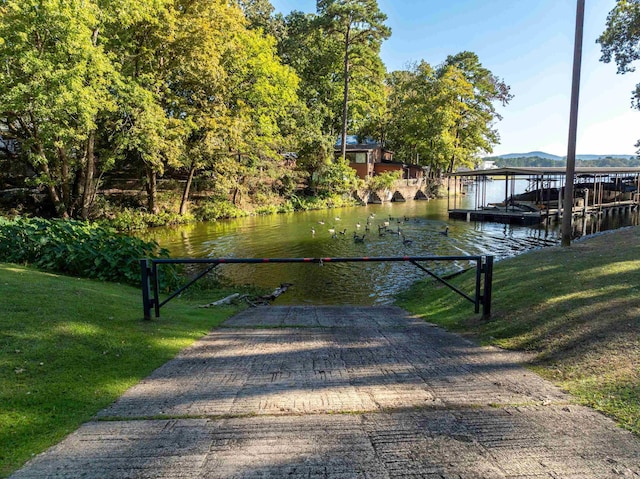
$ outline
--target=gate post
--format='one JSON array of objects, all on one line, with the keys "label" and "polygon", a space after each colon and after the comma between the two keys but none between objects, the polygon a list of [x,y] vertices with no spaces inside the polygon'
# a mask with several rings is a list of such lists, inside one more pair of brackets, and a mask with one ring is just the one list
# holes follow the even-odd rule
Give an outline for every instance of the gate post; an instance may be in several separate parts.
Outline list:
[{"label": "gate post", "polygon": [[483,301],[483,319],[489,319],[491,315],[492,287],[493,266],[494,258],[493,256],[486,256],[486,262],[484,266],[484,289],[482,303]]},{"label": "gate post", "polygon": [[151,320],[151,311],[153,303],[151,300],[150,280],[149,276],[150,276],[149,259],[140,259],[141,277],[141,283],[143,306],[143,316],[145,320]]},{"label": "gate post", "polygon": [[476,261],[476,271],[474,303],[474,311],[477,315],[480,311],[480,305],[483,301],[481,294],[482,274],[484,270],[483,259],[480,255]]}]

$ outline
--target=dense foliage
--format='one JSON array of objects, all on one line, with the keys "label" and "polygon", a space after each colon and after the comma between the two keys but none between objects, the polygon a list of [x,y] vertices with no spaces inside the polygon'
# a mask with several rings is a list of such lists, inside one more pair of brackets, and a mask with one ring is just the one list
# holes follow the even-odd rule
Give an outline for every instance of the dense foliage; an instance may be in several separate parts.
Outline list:
[{"label": "dense foliage", "polygon": [[[635,71],[634,62],[640,58],[640,0],[617,0],[615,7],[611,10],[607,18],[606,28],[597,41],[601,46],[602,52],[601,61],[608,63],[613,59],[617,66],[618,73],[622,74]],[[632,93],[632,106],[640,110],[640,82]],[[635,146],[640,149],[640,139]]]},{"label": "dense foliage", "polygon": [[30,264],[44,270],[63,273],[75,276],[122,282],[138,285],[140,280],[140,271],[139,260],[144,258],[168,256],[168,252],[158,247],[157,243],[144,241],[140,239],[117,233],[114,229],[82,221],[56,219],[52,220],[20,218],[9,220],[0,217],[0,261],[21,264]]},{"label": "dense foliage", "polygon": [[509,87],[481,64],[476,54],[469,52],[463,52],[446,58],[444,63],[435,68],[423,61],[407,71],[392,72],[387,79],[390,91],[388,99],[387,116],[377,127],[378,135],[385,140],[385,144],[407,162],[428,166],[433,170],[451,172],[462,166],[473,167],[479,155],[490,152],[499,139],[494,123],[501,118],[494,108],[494,102],[508,103],[512,98]]},{"label": "dense foliage", "polygon": [[[509,102],[509,87],[481,64],[474,52],[453,54],[435,69],[423,61],[413,68],[387,75],[380,54],[381,44],[391,33],[376,0],[318,0],[315,13],[291,12],[288,16],[276,15],[268,0],[6,0],[0,2],[0,110],[0,188],[23,187],[44,195],[51,217],[127,219],[129,207],[148,215],[168,212],[186,219],[193,212],[207,218],[256,212],[285,211],[308,202],[302,196],[347,197],[359,185],[344,158],[336,161],[336,141],[347,134],[369,136],[395,151],[398,161],[431,166],[433,171],[450,171],[473,162],[497,142],[495,102]],[[129,197],[121,193],[121,212],[114,211],[106,192],[129,190]],[[172,179],[174,196],[169,202],[163,198],[162,181]]]}]

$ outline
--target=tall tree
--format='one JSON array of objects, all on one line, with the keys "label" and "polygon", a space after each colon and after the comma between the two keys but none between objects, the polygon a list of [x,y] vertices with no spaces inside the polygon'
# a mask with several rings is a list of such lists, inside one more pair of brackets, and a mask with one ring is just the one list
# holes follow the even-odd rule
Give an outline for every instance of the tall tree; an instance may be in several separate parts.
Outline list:
[{"label": "tall tree", "polygon": [[501,118],[494,107],[495,102],[509,103],[511,96],[508,86],[480,64],[477,55],[468,51],[449,57],[443,64],[436,68],[423,61],[406,71],[394,72],[388,76],[387,83],[389,89],[388,114],[389,119],[384,129],[388,145],[405,161],[430,166],[433,170],[454,171],[459,165],[473,166],[476,156],[483,152],[490,152],[499,139],[494,123]]},{"label": "tall tree", "polygon": [[103,15],[106,23],[105,46],[117,63],[121,79],[117,87],[118,111],[108,119],[104,133],[109,135],[108,142],[117,153],[121,161],[141,168],[147,193],[147,209],[154,214],[160,210],[157,199],[157,181],[168,163],[176,163],[181,146],[175,140],[177,123],[168,116],[164,101],[167,90],[169,71],[169,60],[172,56],[170,48],[176,33],[178,11],[171,0],[122,0],[103,3]]},{"label": "tall tree", "polygon": [[316,15],[294,11],[285,18],[285,32],[278,42],[278,52],[284,63],[293,68],[300,79],[298,93],[301,103],[295,113],[299,124],[299,133],[293,150],[298,153],[297,165],[310,179],[310,188],[315,189],[315,181],[320,171],[329,166],[332,158],[336,139],[339,129],[339,112],[341,108],[341,85],[339,77],[341,53],[340,48],[334,37],[326,35],[319,27]]},{"label": "tall tree", "polygon": [[[640,58],[640,0],[617,0],[615,7],[608,14],[605,30],[597,40],[601,47],[602,52],[601,61],[609,64],[613,58],[617,66],[617,72],[623,74],[635,71],[634,62]],[[640,82],[632,93],[631,103],[633,108],[640,109]],[[634,146],[640,148],[640,139]],[[636,152],[640,154],[640,149]]]},{"label": "tall tree", "polygon": [[[114,12],[125,17],[115,21],[119,30],[111,47],[119,59],[124,80],[122,109],[116,119],[116,138],[125,158],[142,163],[147,178],[148,210],[157,211],[156,178],[167,166],[187,168],[188,175],[179,212],[185,213],[192,179],[198,169],[217,169],[216,163],[225,164],[217,178],[232,177],[236,194],[251,176],[247,171],[247,163],[252,166],[262,161],[263,172],[269,164],[280,159],[279,152],[283,138],[282,129],[289,115],[289,105],[296,102],[297,79],[291,69],[282,66],[275,55],[275,41],[258,30],[249,30],[244,15],[238,6],[222,0],[193,0],[159,1],[154,9],[131,14],[127,11]],[[144,0],[127,0],[133,3]]]},{"label": "tall tree", "polygon": [[454,55],[448,56],[444,64],[440,69],[440,75],[445,75],[454,69],[462,75],[463,79],[458,79],[455,83],[459,85],[464,81],[468,82],[472,89],[471,93],[460,95],[457,99],[458,105],[453,104],[452,107],[460,117],[455,121],[454,129],[451,133],[455,136],[455,144],[456,150],[451,154],[449,164],[449,172],[454,171],[456,160],[465,164],[471,164],[478,153],[491,153],[494,145],[499,142],[499,136],[494,123],[502,118],[495,109],[494,103],[499,102],[504,106],[513,98],[508,85],[481,64],[477,55],[473,52],[465,51]]},{"label": "tall tree", "polygon": [[25,159],[37,173],[36,182],[45,188],[58,216],[73,216],[79,209],[83,217],[88,216],[88,209],[95,192],[95,139],[98,117],[103,112],[113,110],[114,104],[111,92],[117,75],[109,57],[99,42],[101,28],[100,11],[94,3],[81,0],[5,0],[0,5],[0,62],[3,66],[0,72],[0,126],[20,142]]},{"label": "tall tree", "polygon": [[278,30],[278,28],[280,21],[280,17],[276,18],[273,15],[275,9],[269,0],[235,0],[238,6],[240,7],[249,23],[248,24],[249,28],[256,29],[262,29],[267,34],[275,35]]},{"label": "tall tree", "polygon": [[374,61],[379,55],[380,48],[382,41],[390,36],[391,31],[384,23],[387,18],[385,14],[380,11],[376,0],[317,0],[317,14],[324,31],[337,37],[343,52],[342,58],[343,98],[342,103],[341,154],[344,162],[346,155],[346,139],[348,130],[349,112],[349,89],[353,72],[352,68],[355,64],[366,70],[381,66]]}]

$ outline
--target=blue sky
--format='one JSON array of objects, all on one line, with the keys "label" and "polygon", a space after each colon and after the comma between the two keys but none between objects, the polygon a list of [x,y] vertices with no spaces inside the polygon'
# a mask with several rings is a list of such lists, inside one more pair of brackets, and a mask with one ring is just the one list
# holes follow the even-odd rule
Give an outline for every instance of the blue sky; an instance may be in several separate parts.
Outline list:
[{"label": "blue sky", "polygon": [[[568,125],[576,9],[576,0],[539,0],[532,2],[505,0],[378,0],[381,10],[387,14],[393,36],[383,44],[382,58],[389,71],[403,69],[412,62],[424,60],[433,65],[441,63],[447,55],[466,50],[475,52],[484,66],[508,83],[515,97],[507,107],[498,109],[504,119],[497,124],[502,144],[495,146],[494,154],[528,152],[536,149],[565,157],[567,151]],[[635,154],[634,144],[640,137],[640,111],[630,109],[631,92],[640,81],[640,72],[617,75],[615,64],[600,63],[600,46],[594,42],[604,29],[607,14],[615,6],[615,0],[586,0],[577,150],[578,154]],[[278,12],[286,14],[293,10],[315,12],[316,0],[270,0]]]}]

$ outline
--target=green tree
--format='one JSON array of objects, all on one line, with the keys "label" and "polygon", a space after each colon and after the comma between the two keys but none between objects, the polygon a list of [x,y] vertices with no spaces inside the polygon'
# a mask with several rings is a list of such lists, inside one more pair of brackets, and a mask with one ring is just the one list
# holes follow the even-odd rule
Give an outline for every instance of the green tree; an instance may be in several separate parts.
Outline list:
[{"label": "green tree", "polygon": [[252,177],[252,173],[268,171],[271,163],[279,161],[291,105],[296,103],[297,78],[291,70],[280,63],[275,54],[275,41],[258,30],[249,30],[244,16],[239,7],[223,1],[185,0],[178,2],[159,2],[154,10],[115,12],[125,18],[115,18],[117,33],[111,46],[119,60],[124,78],[122,109],[115,118],[114,139],[126,162],[141,163],[145,170],[149,211],[157,211],[156,178],[168,167],[188,169],[188,178],[183,191],[180,213],[185,213],[192,180],[198,170],[209,170],[218,182],[233,188],[235,199]]},{"label": "green tree", "polygon": [[129,168],[139,168],[144,179],[147,195],[147,209],[154,214],[160,210],[157,199],[157,180],[168,164],[177,164],[180,152],[179,133],[179,121],[173,121],[167,112],[165,99],[170,71],[169,62],[172,57],[171,46],[177,33],[177,19],[179,12],[170,0],[125,0],[102,3],[105,25],[105,47],[117,64],[120,80],[115,90],[119,109],[104,122],[104,143],[111,147],[117,160]]},{"label": "green tree", "polygon": [[[489,70],[482,66],[477,55],[472,52],[465,51],[452,56],[448,56],[444,64],[440,69],[440,74],[444,76],[456,69],[452,76],[455,85],[461,86],[461,92],[458,96],[457,101],[450,104],[457,116],[450,134],[454,137],[453,148],[449,157],[448,171],[453,172],[457,163],[469,166],[473,165],[478,154],[485,153],[491,153],[495,144],[499,143],[499,136],[494,123],[502,118],[495,109],[494,103],[499,102],[504,106],[513,98],[508,85]],[[472,87],[469,93],[465,80]],[[462,77],[457,76],[458,71]]]},{"label": "green tree", "polygon": [[[617,72],[623,74],[635,71],[634,62],[640,58],[640,0],[617,0],[615,7],[608,14],[605,30],[597,40],[601,47],[602,54],[601,59],[604,63],[610,63],[613,59],[617,66]],[[640,110],[640,82],[632,93],[632,107]],[[634,146],[640,149],[640,139]]]},{"label": "green tree", "polygon": [[499,101],[506,105],[511,98],[508,86],[481,65],[476,55],[470,52],[464,52],[457,55],[449,56],[443,64],[436,68],[423,61],[406,71],[394,72],[387,77],[389,91],[387,108],[388,112],[384,132],[388,146],[407,162],[425,165],[436,171],[454,171],[459,165],[473,166],[477,155],[483,152],[490,152],[499,139],[494,123],[500,119],[493,102]]},{"label": "green tree", "polygon": [[269,0],[234,0],[240,8],[248,21],[249,28],[254,29],[260,29],[266,34],[278,37],[281,29],[283,21],[282,17],[273,15],[275,9]]},{"label": "green tree", "polygon": [[[380,11],[376,0],[317,0],[317,14],[323,31],[334,37],[342,49],[342,76],[343,86],[341,139],[342,137],[341,155],[344,161],[346,157],[346,141],[349,119],[349,94],[351,79],[358,74],[370,90],[374,89],[376,85],[380,86],[383,78],[381,74],[384,70],[379,59],[380,48],[382,41],[389,37],[391,33],[390,29],[385,25],[386,15]],[[369,80],[373,78],[379,78],[379,82]],[[367,98],[362,98],[358,100],[366,102]]]},{"label": "green tree", "polygon": [[117,75],[108,55],[100,43],[101,27],[100,12],[95,3],[82,0],[5,0],[0,5],[0,62],[3,66],[0,72],[0,126],[20,142],[24,160],[36,171],[35,182],[45,188],[58,215],[68,217],[80,210],[82,216],[87,217],[90,204],[95,194],[95,141],[98,118],[102,112],[112,111],[115,107],[111,93]]},{"label": "green tree", "polygon": [[298,152],[298,166],[310,180],[310,186],[314,189],[318,186],[315,180],[319,178],[318,172],[326,167],[332,161],[335,142],[339,126],[338,122],[341,100],[341,91],[340,82],[337,74],[340,70],[340,48],[333,37],[324,35],[318,24],[316,15],[299,12],[291,12],[285,19],[285,32],[278,44],[278,52],[284,63],[293,68],[300,79],[298,93],[301,102],[295,113],[299,129],[292,149]]}]

